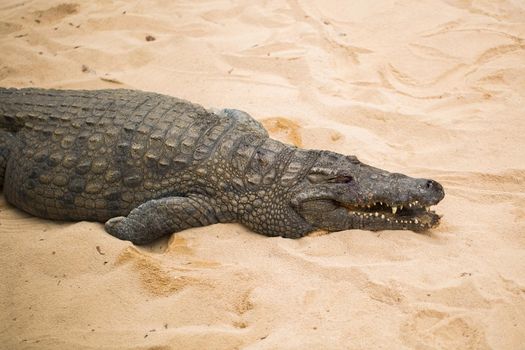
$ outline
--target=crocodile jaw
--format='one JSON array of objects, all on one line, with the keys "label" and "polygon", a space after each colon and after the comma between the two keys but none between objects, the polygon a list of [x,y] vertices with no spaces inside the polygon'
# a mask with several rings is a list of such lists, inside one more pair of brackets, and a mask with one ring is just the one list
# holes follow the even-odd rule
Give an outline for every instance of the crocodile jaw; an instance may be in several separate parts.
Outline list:
[{"label": "crocodile jaw", "polygon": [[440,216],[430,209],[430,205],[421,205],[415,202],[403,204],[390,205],[383,202],[370,202],[370,204],[358,204],[343,203],[330,199],[315,199],[302,202],[296,209],[301,216],[314,227],[331,231],[337,231],[349,229],[362,229],[375,231],[384,230],[411,230],[416,232],[420,232],[438,226],[440,221]]},{"label": "crocodile jaw", "polygon": [[397,229],[410,230],[418,232],[433,228],[438,226],[440,221],[440,216],[434,211],[430,210],[430,206],[421,205],[418,200],[404,204],[389,204],[381,202],[375,202],[364,205],[357,205],[339,204],[347,210],[347,214],[353,222],[357,223],[358,228],[374,230],[387,229]]}]

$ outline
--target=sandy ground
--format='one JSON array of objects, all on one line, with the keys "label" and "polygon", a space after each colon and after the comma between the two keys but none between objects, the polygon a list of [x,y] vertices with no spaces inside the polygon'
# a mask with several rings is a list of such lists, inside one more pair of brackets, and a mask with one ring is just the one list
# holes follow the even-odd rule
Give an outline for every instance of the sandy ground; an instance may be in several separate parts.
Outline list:
[{"label": "sandy ground", "polygon": [[525,7],[522,1],[401,0],[397,1],[168,1],[85,1],[79,2],[2,0],[0,7],[0,87],[101,88],[137,88],[182,97],[209,107],[230,107],[245,110],[267,125],[273,137],[308,148],[321,148],[359,156],[361,161],[393,171],[436,179],[444,185],[448,195],[436,209],[445,216],[440,227],[427,234],[397,231],[371,232],[355,230],[296,240],[262,237],[237,224],[221,224],[182,232],[154,245],[140,248],[107,235],[99,223],[61,223],[34,218],[8,205],[0,195],[0,341],[4,349],[521,349],[525,346]]}]

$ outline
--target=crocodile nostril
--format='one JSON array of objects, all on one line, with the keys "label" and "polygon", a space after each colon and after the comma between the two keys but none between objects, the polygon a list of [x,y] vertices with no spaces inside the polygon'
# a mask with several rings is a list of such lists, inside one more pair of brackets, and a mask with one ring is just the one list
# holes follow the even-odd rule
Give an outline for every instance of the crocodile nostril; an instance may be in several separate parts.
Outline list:
[{"label": "crocodile nostril", "polygon": [[440,201],[444,196],[444,190],[441,184],[433,180],[426,180],[421,184],[421,188],[426,190],[428,194],[433,196],[438,201]]},{"label": "crocodile nostril", "polygon": [[426,191],[430,193],[439,193],[443,192],[443,187],[437,182],[433,180],[429,179],[420,179],[422,180],[419,184],[419,189],[423,191]]}]

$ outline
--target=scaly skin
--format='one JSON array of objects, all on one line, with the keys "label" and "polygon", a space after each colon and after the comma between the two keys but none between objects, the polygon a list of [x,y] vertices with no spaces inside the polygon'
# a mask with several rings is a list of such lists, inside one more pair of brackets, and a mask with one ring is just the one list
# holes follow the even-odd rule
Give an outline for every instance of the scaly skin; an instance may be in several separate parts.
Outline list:
[{"label": "scaly skin", "polygon": [[213,111],[177,98],[146,92],[127,90],[76,91],[33,89],[0,89],[0,185],[8,202],[29,213],[45,218],[63,220],[87,220],[105,222],[106,231],[115,236],[142,245],[164,235],[191,227],[202,226],[220,222],[240,222],[261,234],[297,238],[319,228],[334,231],[355,228],[375,230],[394,229],[425,230],[438,224],[440,217],[424,208],[438,203],[444,196],[443,188],[435,181],[395,174],[363,164],[353,157],[327,151],[298,149],[269,138],[263,127],[244,112],[229,109]]}]

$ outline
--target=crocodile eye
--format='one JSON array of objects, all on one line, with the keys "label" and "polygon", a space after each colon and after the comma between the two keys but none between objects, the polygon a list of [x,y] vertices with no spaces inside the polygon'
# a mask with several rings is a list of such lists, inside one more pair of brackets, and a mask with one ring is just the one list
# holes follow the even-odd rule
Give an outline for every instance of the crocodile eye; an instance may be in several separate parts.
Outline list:
[{"label": "crocodile eye", "polygon": [[348,175],[340,175],[336,176],[323,174],[313,173],[315,174],[310,174],[307,176],[308,180],[312,183],[349,183],[353,181],[354,180],[352,176]]},{"label": "crocodile eye", "polygon": [[307,176],[308,181],[315,184],[325,182],[328,180],[326,175],[317,173],[313,173],[308,175]]},{"label": "crocodile eye", "polygon": [[330,181],[330,182],[337,183],[349,183],[354,181],[354,179],[352,176],[348,175],[337,176]]}]

